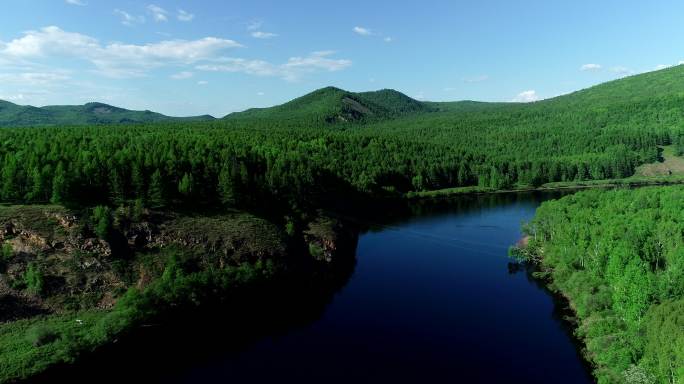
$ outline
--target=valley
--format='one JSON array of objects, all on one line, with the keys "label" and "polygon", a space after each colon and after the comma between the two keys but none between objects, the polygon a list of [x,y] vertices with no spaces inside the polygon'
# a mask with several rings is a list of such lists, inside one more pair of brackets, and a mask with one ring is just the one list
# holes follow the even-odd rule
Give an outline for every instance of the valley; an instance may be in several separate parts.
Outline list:
[{"label": "valley", "polygon": [[[371,230],[380,217],[419,214],[432,197],[446,197],[453,205],[469,204],[476,194],[603,187],[543,204],[533,219],[530,207],[508,229],[484,275],[531,268],[529,279],[569,299],[574,337],[583,343],[579,349],[598,383],[620,383],[626,376],[673,382],[682,379],[681,334],[669,331],[672,343],[662,343],[665,331],[679,328],[680,282],[678,200],[681,186],[629,189],[637,186],[681,183],[684,65],[674,67],[620,79],[563,96],[532,103],[424,102],[391,90],[355,93],[329,86],[276,107],[249,110],[219,119],[167,119],[153,113],[150,120],[124,117],[130,112],[103,105],[70,110],[77,117],[69,120],[16,117],[55,112],[55,108],[26,108],[2,121],[11,105],[0,111],[0,223],[2,246],[0,285],[0,381],[49,377],[109,348],[146,327],[210,308],[233,308],[235,325],[260,320],[254,330],[278,328],[278,313],[291,306],[308,315],[283,323],[305,326],[318,319],[304,309],[309,302],[319,314],[354,274],[355,252],[372,257],[356,245],[359,234]],[[535,239],[529,247],[513,250],[520,265],[506,259],[506,248],[515,244],[521,219],[530,221],[522,229]],[[573,339],[554,332],[566,357]],[[611,234],[605,237],[599,228],[610,216]],[[416,260],[391,275],[397,277],[417,264]],[[92,114],[104,114],[117,118],[92,120]],[[496,227],[505,215],[481,225]],[[461,303],[478,298],[461,293]],[[549,303],[550,295],[534,296],[529,296]],[[429,254],[451,255],[441,248]],[[259,331],[247,343],[259,343]],[[574,371],[583,378],[579,359]],[[627,201],[640,202],[636,212]],[[473,266],[466,256],[458,262]],[[454,314],[440,312],[442,321]],[[487,201],[474,210],[488,208]]]}]

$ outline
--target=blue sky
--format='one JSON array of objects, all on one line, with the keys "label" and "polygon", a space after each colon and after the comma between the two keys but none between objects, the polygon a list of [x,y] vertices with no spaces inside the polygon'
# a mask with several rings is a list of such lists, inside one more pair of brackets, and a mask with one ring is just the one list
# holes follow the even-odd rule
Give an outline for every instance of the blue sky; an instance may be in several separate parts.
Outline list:
[{"label": "blue sky", "polygon": [[612,79],[680,63],[684,58],[683,1],[582,0],[572,1],[549,0],[405,1],[288,1],[186,0],[118,1],[96,0],[4,0],[0,23],[0,99],[30,105],[77,104],[96,100],[132,109],[148,109],[179,116],[209,113],[218,116],[247,108],[275,105],[329,84],[357,92],[391,87],[419,99],[440,101],[468,99],[490,101],[529,101],[558,95]]}]

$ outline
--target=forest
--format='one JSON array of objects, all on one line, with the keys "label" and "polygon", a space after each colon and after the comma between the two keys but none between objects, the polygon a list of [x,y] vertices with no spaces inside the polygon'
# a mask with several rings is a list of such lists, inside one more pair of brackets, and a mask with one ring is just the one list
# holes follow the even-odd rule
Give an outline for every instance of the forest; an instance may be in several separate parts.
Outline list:
[{"label": "forest", "polygon": [[598,191],[585,191],[554,201],[544,202],[525,229],[530,238],[528,247],[517,255],[540,266],[537,277],[547,280],[552,289],[567,297],[578,319],[577,335],[584,341],[586,357],[596,366],[595,373],[600,383],[678,383],[684,380],[684,220],[684,187],[661,187],[630,190]]},{"label": "forest", "polygon": [[[72,127],[7,128],[0,130],[0,199],[12,203],[67,202],[119,204],[126,200],[143,200],[152,206],[198,201],[243,206],[268,198],[290,205],[339,197],[347,195],[350,189],[368,196],[389,195],[454,187],[480,186],[495,189],[540,185],[548,182],[621,178],[632,175],[638,165],[658,160],[658,146],[684,143],[684,112],[680,107],[684,97],[676,92],[678,84],[684,84],[684,68],[679,67],[620,80],[558,98],[531,104],[427,103],[423,105],[391,90],[357,95],[330,87],[269,110],[259,110],[213,122],[198,122]],[[643,89],[658,88],[658,96],[645,98]],[[361,119],[346,119],[352,114]]]}]

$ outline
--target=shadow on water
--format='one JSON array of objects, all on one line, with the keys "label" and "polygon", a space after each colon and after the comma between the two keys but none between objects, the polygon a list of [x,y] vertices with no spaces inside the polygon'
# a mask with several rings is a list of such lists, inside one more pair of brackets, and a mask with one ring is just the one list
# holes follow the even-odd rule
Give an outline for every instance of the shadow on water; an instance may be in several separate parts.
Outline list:
[{"label": "shadow on water", "polygon": [[[540,202],[573,192],[531,192],[464,196],[450,199],[385,202],[352,219],[366,231],[357,249],[356,237],[344,262],[321,269],[317,268],[298,271],[239,301],[204,304],[199,311],[170,315],[163,325],[142,328],[80,361],[77,365],[56,368],[39,377],[36,382],[197,382],[233,378],[235,382],[363,382],[386,379],[395,382],[429,382],[441,375],[464,382],[547,382],[550,377],[563,382],[591,382],[590,367],[585,363],[586,378],[574,356],[569,340],[575,343],[575,354],[581,362],[581,347],[572,332],[572,314],[563,300],[549,291],[528,266],[507,261],[504,249],[493,256],[479,249],[453,249],[433,240],[438,236],[462,236],[462,240],[513,244],[519,235],[519,221],[529,216]],[[521,367],[521,362],[534,362],[541,367]],[[420,232],[430,233],[430,238],[408,236]],[[285,370],[302,364],[304,369]],[[526,280],[516,277],[525,272]],[[359,266],[355,252],[358,248]]]},{"label": "shadow on water", "polygon": [[523,274],[529,283],[552,298],[553,304],[553,308],[551,316],[554,321],[559,324],[561,329],[574,346],[577,354],[577,359],[581,362],[586,374],[588,380],[594,381],[592,372],[593,368],[590,362],[583,356],[584,346],[581,340],[576,336],[574,331],[578,325],[576,314],[572,309],[568,300],[557,292],[550,290],[545,280],[534,276],[534,272],[539,272],[539,268],[528,263],[508,262],[508,271],[510,275]]},{"label": "shadow on water", "polygon": [[264,287],[236,300],[205,303],[191,311],[179,310],[152,324],[141,327],[91,354],[85,355],[75,365],[64,365],[52,368],[29,382],[33,383],[123,383],[127,382],[162,383],[172,381],[190,368],[219,356],[235,355],[264,339],[276,339],[313,323],[319,319],[338,291],[346,285],[356,266],[356,256],[352,252],[329,264],[310,264],[280,277]]}]

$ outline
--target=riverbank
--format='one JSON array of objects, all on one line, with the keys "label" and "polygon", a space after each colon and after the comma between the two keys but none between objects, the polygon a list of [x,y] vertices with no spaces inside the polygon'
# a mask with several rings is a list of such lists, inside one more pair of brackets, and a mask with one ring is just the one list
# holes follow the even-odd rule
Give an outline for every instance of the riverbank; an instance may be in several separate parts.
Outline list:
[{"label": "riverbank", "polygon": [[168,212],[132,212],[126,209],[97,218],[102,212],[89,216],[90,210],[74,211],[58,206],[0,206],[0,241],[3,245],[0,260],[0,302],[3,317],[0,321],[0,383],[30,378],[59,366],[68,366],[149,324],[164,323],[167,316],[182,317],[182,313],[217,304],[237,309],[248,307],[252,301],[265,304],[267,298],[287,290],[293,281],[307,282],[314,291],[329,292],[323,286],[338,286],[340,271],[348,271],[354,242],[359,233],[335,219],[311,216],[301,229],[280,227],[264,219],[236,211],[210,216],[185,216]]},{"label": "riverbank", "polygon": [[637,187],[679,185],[684,184],[684,175],[669,175],[667,176],[633,176],[628,178],[618,179],[593,180],[560,182],[548,183],[538,187],[530,186],[521,186],[516,188],[504,189],[500,189],[481,187],[476,186],[452,188],[419,192],[410,192],[404,195],[406,199],[422,199],[445,198],[462,195],[493,194],[514,193],[544,191],[582,190],[587,189],[633,188]]},{"label": "riverbank", "polygon": [[418,192],[409,192],[404,196],[409,199],[436,198],[473,194],[515,193],[539,191],[550,191],[577,190],[597,188],[629,188],[649,186],[662,186],[684,184],[684,157],[678,156],[676,150],[673,145],[658,147],[659,160],[653,163],[643,164],[636,168],[634,175],[626,178],[595,180],[569,181],[546,183],[540,186],[520,185],[510,188],[500,189],[476,186],[460,187]]},{"label": "riverbank", "polygon": [[684,312],[684,286],[681,279],[683,272],[681,261],[681,235],[684,224],[676,213],[681,211],[684,191],[681,187],[609,191],[586,191],[542,204],[535,217],[524,229],[529,238],[528,246],[515,249],[512,256],[535,264],[540,270],[533,275],[552,291],[565,298],[576,315],[577,323],[574,334],[584,343],[584,354],[593,366],[598,383],[649,382],[677,382],[684,379],[684,338],[682,316]]}]

